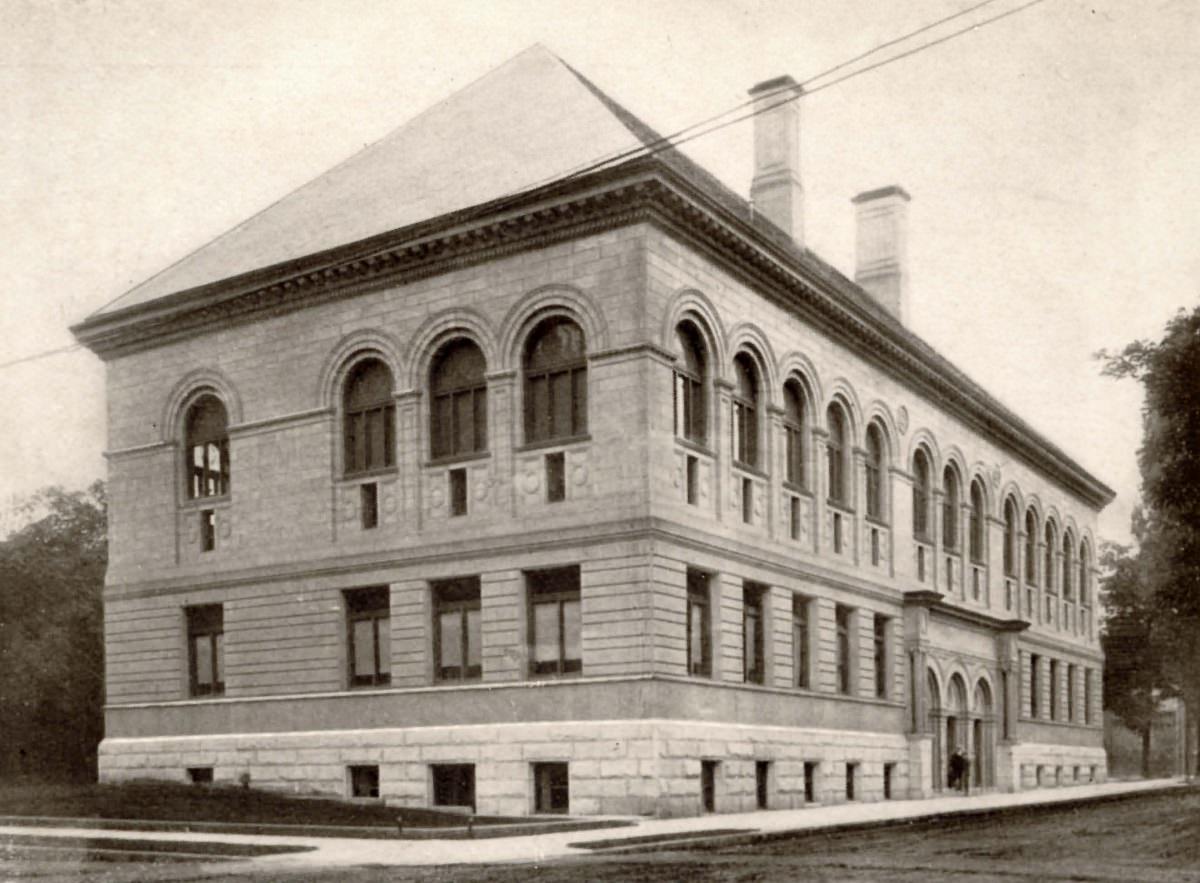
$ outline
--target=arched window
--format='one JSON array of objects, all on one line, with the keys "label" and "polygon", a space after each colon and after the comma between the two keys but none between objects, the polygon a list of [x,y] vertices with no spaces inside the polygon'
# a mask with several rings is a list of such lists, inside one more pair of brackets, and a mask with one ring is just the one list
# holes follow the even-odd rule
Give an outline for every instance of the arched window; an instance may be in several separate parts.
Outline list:
[{"label": "arched window", "polygon": [[691,323],[681,323],[676,330],[677,359],[674,374],[675,435],[703,445],[706,440],[706,361],[703,340]]},{"label": "arched window", "polygon": [[976,478],[971,484],[970,498],[969,552],[972,562],[979,564],[985,563],[985,531],[986,527],[985,510],[985,498],[982,483]]},{"label": "arched window", "polygon": [[827,449],[827,469],[828,495],[830,500],[841,505],[849,505],[846,462],[849,452],[847,442],[846,416],[840,405],[834,403],[829,406],[827,413],[828,432]]},{"label": "arched window", "polygon": [[746,353],[739,353],[734,359],[735,388],[732,399],[732,411],[733,453],[735,461],[747,466],[758,466],[758,394],[759,386],[756,366],[752,358]]},{"label": "arched window", "polygon": [[445,344],[433,360],[430,371],[430,392],[431,398],[430,421],[431,456],[435,459],[487,451],[487,390],[485,376],[485,362],[482,352],[474,342],[460,338]]},{"label": "arched window", "polygon": [[914,455],[913,466],[914,475],[913,480],[913,535],[919,539],[928,540],[929,534],[929,513],[931,490],[931,470],[928,457],[923,448],[919,448]]},{"label": "arched window", "polygon": [[866,462],[865,467],[867,516],[883,521],[884,514],[883,483],[883,470],[885,461],[883,436],[878,424],[872,423],[868,428],[866,438]]},{"label": "arched window", "polygon": [[805,404],[803,391],[799,383],[794,379],[788,381],[784,387],[784,414],[783,423],[785,439],[785,481],[799,487],[806,487],[805,463],[806,459]]},{"label": "arched window", "polygon": [[1090,554],[1088,546],[1086,542],[1082,542],[1080,546],[1079,565],[1079,595],[1081,603],[1086,606],[1090,604],[1089,584],[1090,574]]},{"label": "arched window", "polygon": [[346,380],[343,396],[344,470],[347,475],[359,474],[392,467],[394,463],[394,411],[392,375],[387,366],[377,358],[368,358],[360,361],[354,366]]},{"label": "arched window", "polygon": [[1073,597],[1072,586],[1072,580],[1074,568],[1073,538],[1069,531],[1065,531],[1063,539],[1062,554],[1062,575],[1061,582],[1064,598],[1069,600]]},{"label": "arched window", "polygon": [[1013,499],[1009,497],[1005,502],[1004,513],[1005,526],[1004,541],[1004,575],[1015,579],[1018,575],[1017,562],[1019,553],[1018,542],[1018,521],[1017,508]]},{"label": "arched window", "polygon": [[1038,534],[1037,517],[1035,511],[1031,508],[1026,512],[1025,525],[1026,538],[1025,543],[1025,580],[1028,585],[1038,585],[1037,562],[1037,544]]},{"label": "arched window", "polygon": [[1045,525],[1044,546],[1044,557],[1043,570],[1046,589],[1053,593],[1056,589],[1056,575],[1054,565],[1054,556],[1057,545],[1057,537],[1053,522],[1048,520]]},{"label": "arched window", "polygon": [[185,421],[185,443],[187,454],[187,496],[192,499],[223,496],[229,493],[230,473],[229,448],[226,410],[222,402],[214,395],[206,393],[197,398],[187,411]]},{"label": "arched window", "polygon": [[943,483],[942,523],[943,531],[943,546],[948,550],[958,550],[959,544],[960,484],[957,470],[952,464],[948,464],[944,470]]},{"label": "arched window", "polygon": [[524,354],[524,410],[526,442],[530,443],[581,436],[587,432],[587,372],[584,334],[575,322],[559,316],[542,321],[529,336]]}]

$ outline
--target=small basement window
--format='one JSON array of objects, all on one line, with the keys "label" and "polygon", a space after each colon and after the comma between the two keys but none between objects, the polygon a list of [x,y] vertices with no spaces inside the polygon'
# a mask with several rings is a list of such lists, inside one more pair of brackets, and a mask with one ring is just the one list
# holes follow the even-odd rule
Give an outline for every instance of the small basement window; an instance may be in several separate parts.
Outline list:
[{"label": "small basement window", "polygon": [[375,529],[378,524],[378,483],[371,482],[360,485],[360,496],[361,528],[366,529]]},{"label": "small basement window", "polygon": [[213,783],[214,779],[214,772],[212,767],[191,767],[187,769],[188,780],[191,784],[198,785],[209,785]]},{"label": "small basement window", "polygon": [[533,771],[535,795],[535,811],[539,813],[566,814],[569,808],[569,789],[568,764],[564,762],[533,763]]},{"label": "small basement window", "polygon": [[475,807],[475,766],[471,764],[436,764],[431,766],[434,806],[467,807],[474,811]]},{"label": "small basement window", "polygon": [[379,784],[379,769],[377,765],[356,765],[348,767],[351,796],[357,798],[376,798],[380,797]]}]

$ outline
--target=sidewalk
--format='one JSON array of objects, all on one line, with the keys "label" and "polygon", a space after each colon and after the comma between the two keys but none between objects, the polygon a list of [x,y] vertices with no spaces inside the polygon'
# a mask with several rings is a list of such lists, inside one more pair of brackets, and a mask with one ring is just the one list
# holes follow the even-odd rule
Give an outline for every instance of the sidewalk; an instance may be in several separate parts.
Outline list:
[{"label": "sidewalk", "polygon": [[[769,834],[874,825],[885,822],[962,813],[976,813],[1012,807],[1042,806],[1166,789],[1177,786],[1180,780],[1160,779],[965,797],[951,796],[920,800],[853,803],[793,809],[672,819],[638,819],[629,827],[477,840],[371,840],[170,832],[107,831],[79,828],[55,828],[8,825],[0,826],[0,836],[7,834],[141,840],[161,840],[305,846],[309,851],[253,859],[253,866],[282,865],[300,866],[399,865],[438,865],[484,863],[519,863],[591,855],[597,851],[570,845],[597,841],[611,841],[693,833],[702,840],[706,831],[736,831],[740,834]],[[664,844],[664,848],[678,845],[683,839]]]}]

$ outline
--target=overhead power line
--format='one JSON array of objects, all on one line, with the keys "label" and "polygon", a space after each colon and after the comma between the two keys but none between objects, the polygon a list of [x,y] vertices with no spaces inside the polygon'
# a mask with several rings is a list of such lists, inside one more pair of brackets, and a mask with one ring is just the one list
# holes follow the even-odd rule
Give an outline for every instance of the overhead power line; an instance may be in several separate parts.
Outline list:
[{"label": "overhead power line", "polygon": [[[820,72],[795,85],[789,85],[764,93],[648,143],[641,142],[625,150],[600,156],[570,171],[530,184],[490,201],[487,206],[489,211],[505,208],[514,197],[552,182],[571,180],[631,158],[654,155],[741,122],[780,106],[803,98],[981,29],[1039,4],[1045,0],[1032,0],[871,64],[856,69],[819,85],[812,84],[879,53],[992,4],[997,0],[982,0],[976,4],[886,41]],[[0,364],[0,370],[20,364],[79,349],[82,345],[77,343],[69,346],[37,353]],[[777,101],[730,119],[718,122],[731,114],[775,96],[786,96]]]},{"label": "overhead power line", "polygon": [[0,363],[0,369],[4,369],[24,363],[80,349],[82,345],[78,343],[29,355],[16,359]]}]

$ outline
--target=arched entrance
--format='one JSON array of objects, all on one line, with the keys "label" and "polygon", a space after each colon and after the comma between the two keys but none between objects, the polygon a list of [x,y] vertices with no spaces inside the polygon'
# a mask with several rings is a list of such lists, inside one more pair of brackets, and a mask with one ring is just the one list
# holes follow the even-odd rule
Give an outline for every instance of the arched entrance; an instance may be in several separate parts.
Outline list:
[{"label": "arched entrance", "polygon": [[961,676],[955,673],[949,682],[947,712],[946,717],[946,759],[943,764],[945,775],[949,776],[949,763],[951,755],[957,750],[966,755],[966,743],[969,737],[968,728],[969,724],[966,686]]},{"label": "arched entrance", "polygon": [[930,769],[931,784],[934,791],[941,791],[945,780],[942,756],[942,726],[941,693],[937,678],[932,670],[927,670],[926,692],[927,698],[927,715],[926,730],[932,735]]},{"label": "arched entrance", "polygon": [[982,788],[994,787],[994,715],[992,693],[986,681],[980,679],[976,685],[974,693],[974,712],[972,739],[972,782]]}]

